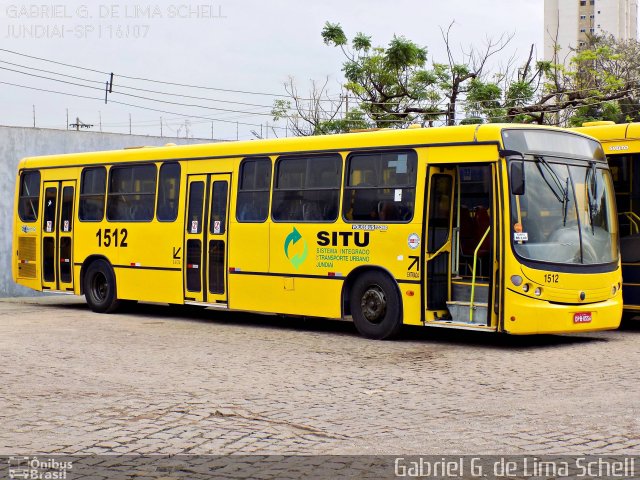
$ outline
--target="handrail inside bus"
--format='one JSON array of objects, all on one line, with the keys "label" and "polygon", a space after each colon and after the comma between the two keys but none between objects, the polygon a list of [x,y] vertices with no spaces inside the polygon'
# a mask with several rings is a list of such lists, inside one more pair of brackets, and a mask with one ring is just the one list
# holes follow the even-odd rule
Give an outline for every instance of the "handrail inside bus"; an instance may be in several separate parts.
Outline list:
[{"label": "handrail inside bus", "polygon": [[476,269],[476,262],[479,250],[484,241],[488,235],[491,228],[492,227],[488,227],[478,244],[474,251],[473,261],[472,276],[471,294],[470,298],[469,315],[469,321],[472,322],[473,320],[473,315],[474,297],[475,291]]},{"label": "handrail inside bus", "polygon": [[436,252],[432,253],[427,252],[425,260],[426,262],[431,260],[438,256],[441,253],[446,250],[446,248],[450,245],[450,241],[446,241]]},{"label": "handrail inside bus", "polygon": [[[621,212],[617,215],[623,215],[627,217],[633,225],[635,228],[636,233],[640,233],[640,215],[639,217],[636,213],[629,211],[627,212]],[[633,229],[632,232],[633,234]]]}]

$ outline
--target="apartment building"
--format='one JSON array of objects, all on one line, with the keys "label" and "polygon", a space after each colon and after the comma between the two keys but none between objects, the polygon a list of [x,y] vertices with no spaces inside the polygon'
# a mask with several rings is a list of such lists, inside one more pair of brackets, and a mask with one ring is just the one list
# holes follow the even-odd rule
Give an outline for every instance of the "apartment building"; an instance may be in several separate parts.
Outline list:
[{"label": "apartment building", "polygon": [[568,60],[572,51],[585,45],[590,34],[611,34],[620,39],[637,39],[638,0],[544,0],[544,58],[549,61],[554,59],[554,44],[559,45],[557,61],[562,62]]}]

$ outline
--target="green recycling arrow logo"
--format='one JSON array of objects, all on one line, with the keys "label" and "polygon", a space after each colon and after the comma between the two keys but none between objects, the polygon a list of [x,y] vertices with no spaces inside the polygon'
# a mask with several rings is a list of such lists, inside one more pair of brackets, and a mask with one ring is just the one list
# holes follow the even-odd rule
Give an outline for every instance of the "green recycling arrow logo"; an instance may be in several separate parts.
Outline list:
[{"label": "green recycling arrow logo", "polygon": [[[298,230],[293,226],[293,231],[286,237],[284,245],[284,252],[287,258],[296,270],[304,262],[307,257],[308,253],[308,247],[306,241],[302,237]],[[290,257],[289,252],[289,248],[291,244],[295,244],[300,241],[304,242],[303,243],[303,249],[302,253],[297,253]]]}]

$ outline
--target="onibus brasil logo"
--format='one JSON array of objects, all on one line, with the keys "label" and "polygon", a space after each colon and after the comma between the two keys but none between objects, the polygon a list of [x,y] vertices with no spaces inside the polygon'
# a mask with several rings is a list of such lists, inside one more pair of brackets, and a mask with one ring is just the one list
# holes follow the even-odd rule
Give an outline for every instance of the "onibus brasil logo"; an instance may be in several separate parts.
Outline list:
[{"label": "onibus brasil logo", "polygon": [[[304,262],[307,257],[308,253],[308,247],[306,241],[302,237],[298,230],[294,227],[292,232],[286,237],[284,245],[284,251],[285,255],[294,267],[296,270]],[[301,241],[303,249],[301,253],[296,253],[290,256],[289,249],[292,244],[294,245]]]}]

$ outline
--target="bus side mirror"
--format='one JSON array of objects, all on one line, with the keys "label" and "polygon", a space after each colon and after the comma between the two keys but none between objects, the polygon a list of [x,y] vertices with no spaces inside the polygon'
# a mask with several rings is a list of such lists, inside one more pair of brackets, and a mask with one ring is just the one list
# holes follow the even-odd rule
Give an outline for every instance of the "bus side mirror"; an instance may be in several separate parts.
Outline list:
[{"label": "bus side mirror", "polygon": [[525,192],[525,180],[524,161],[511,161],[510,164],[510,183],[511,193],[514,195],[523,195]]}]

